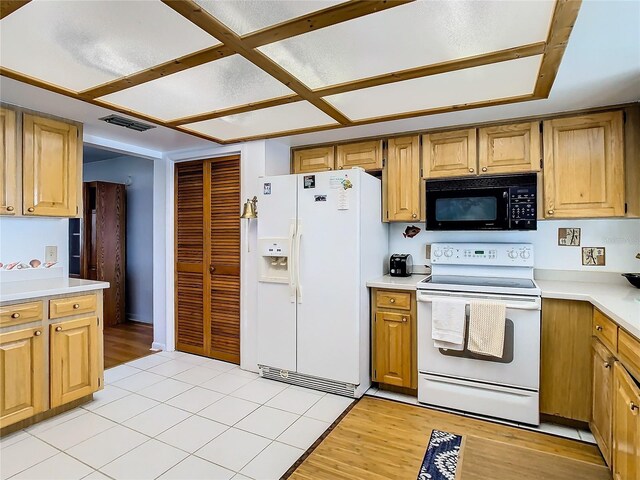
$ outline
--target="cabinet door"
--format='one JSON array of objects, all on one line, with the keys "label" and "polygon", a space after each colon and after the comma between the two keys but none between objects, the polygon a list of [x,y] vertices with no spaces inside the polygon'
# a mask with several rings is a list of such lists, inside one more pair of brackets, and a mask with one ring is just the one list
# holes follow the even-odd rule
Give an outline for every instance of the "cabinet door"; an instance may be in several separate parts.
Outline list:
[{"label": "cabinet door", "polygon": [[602,343],[595,339],[592,341],[592,413],[589,425],[605,460],[608,465],[611,465],[612,406],[613,382],[613,378],[612,369],[614,361],[613,355],[610,352]]},{"label": "cabinet door", "polygon": [[614,366],[614,396],[613,413],[614,417],[613,430],[613,476],[615,480],[640,480],[640,417],[639,413],[640,403],[640,390],[621,364],[616,362]]},{"label": "cabinet door", "polygon": [[18,161],[16,112],[5,108],[0,108],[0,147],[2,150],[2,156],[0,159],[0,215],[14,215],[18,213],[19,202],[18,201]]},{"label": "cabinet door", "polygon": [[374,379],[379,382],[391,385],[410,388],[412,378],[412,356],[411,325],[412,319],[410,313],[398,313],[382,311],[378,311],[375,318],[376,324]]},{"label": "cabinet door", "polygon": [[609,217],[624,216],[623,128],[622,112],[608,112],[577,117],[557,119],[544,122],[544,190],[545,218]]},{"label": "cabinet door", "polygon": [[336,165],[336,169],[346,169],[354,167],[360,167],[368,171],[382,170],[382,142],[378,140],[373,141],[361,142],[357,143],[337,146]]},{"label": "cabinet door", "polygon": [[28,215],[55,216],[69,217],[77,215],[78,173],[78,127],[61,121],[23,114],[23,214]]},{"label": "cabinet door", "polygon": [[423,174],[426,179],[475,175],[477,159],[476,150],[476,129],[427,134],[423,135]]},{"label": "cabinet door", "polygon": [[293,151],[293,173],[305,173],[325,171],[334,169],[334,146],[330,146],[326,147],[320,147]]},{"label": "cabinet door", "polygon": [[98,328],[96,316],[82,318],[50,325],[50,372],[51,406],[53,408],[90,394],[98,390],[98,379],[100,375],[98,369]]},{"label": "cabinet door", "polygon": [[44,346],[41,326],[27,329],[0,334],[0,428],[4,427],[30,417],[44,410],[45,401],[44,394],[44,373],[45,369]]},{"label": "cabinet door", "polygon": [[421,200],[422,194],[420,172],[419,147],[419,136],[390,139],[388,143],[388,159],[383,180],[383,193],[386,204],[386,221],[415,221],[419,219],[421,210]]},{"label": "cabinet door", "polygon": [[540,129],[540,122],[530,122],[526,123],[480,128],[478,132],[479,142],[478,158],[480,174],[522,173],[539,171],[541,158]]}]

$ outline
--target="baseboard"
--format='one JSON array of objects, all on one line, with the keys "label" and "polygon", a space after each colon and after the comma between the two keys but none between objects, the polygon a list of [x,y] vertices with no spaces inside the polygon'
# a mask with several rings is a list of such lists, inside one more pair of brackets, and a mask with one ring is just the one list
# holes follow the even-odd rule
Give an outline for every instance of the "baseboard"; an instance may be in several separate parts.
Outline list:
[{"label": "baseboard", "polygon": [[153,341],[151,348],[151,350],[158,351],[166,351],[166,345],[162,343],[154,342]]},{"label": "baseboard", "polygon": [[126,313],[126,316],[127,320],[136,322],[141,323],[152,325],[152,321],[145,318],[141,318],[141,317],[135,314],[130,313]]}]

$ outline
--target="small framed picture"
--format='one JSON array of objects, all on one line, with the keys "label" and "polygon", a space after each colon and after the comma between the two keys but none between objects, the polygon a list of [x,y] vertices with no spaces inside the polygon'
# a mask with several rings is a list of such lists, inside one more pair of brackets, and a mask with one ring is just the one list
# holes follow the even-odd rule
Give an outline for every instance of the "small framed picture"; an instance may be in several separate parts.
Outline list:
[{"label": "small framed picture", "polygon": [[582,265],[587,266],[605,266],[605,247],[582,247]]},{"label": "small framed picture", "polygon": [[581,228],[558,228],[558,246],[580,246],[581,236]]}]

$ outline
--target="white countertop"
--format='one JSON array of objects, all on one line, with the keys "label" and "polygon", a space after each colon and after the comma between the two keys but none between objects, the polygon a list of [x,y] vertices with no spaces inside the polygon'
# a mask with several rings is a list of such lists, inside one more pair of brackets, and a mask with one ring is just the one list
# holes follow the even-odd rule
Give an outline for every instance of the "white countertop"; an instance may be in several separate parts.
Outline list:
[{"label": "white countertop", "polygon": [[396,277],[388,275],[385,275],[374,280],[366,282],[366,286],[372,288],[394,289],[399,290],[415,290],[418,283],[430,275],[425,274],[414,274],[408,277]]},{"label": "white countertop", "polygon": [[109,288],[109,283],[96,281],[79,279],[57,277],[55,278],[39,279],[20,281],[6,282],[0,283],[0,302],[16,301],[48,296],[68,294]]}]

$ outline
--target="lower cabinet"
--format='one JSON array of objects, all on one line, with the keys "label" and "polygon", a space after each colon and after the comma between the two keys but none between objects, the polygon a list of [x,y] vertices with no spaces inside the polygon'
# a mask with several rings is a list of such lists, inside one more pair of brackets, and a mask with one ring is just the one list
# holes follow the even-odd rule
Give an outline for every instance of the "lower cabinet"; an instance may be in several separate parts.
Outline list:
[{"label": "lower cabinet", "polygon": [[613,371],[613,366],[615,359],[613,355],[601,342],[594,338],[592,344],[592,410],[591,419],[589,423],[590,429],[594,436],[605,460],[607,465],[611,466],[612,419]]},{"label": "lower cabinet", "polygon": [[45,384],[44,379],[45,365],[45,351],[42,330],[40,326],[0,334],[0,396],[0,428],[30,417],[45,410]]},{"label": "lower cabinet", "polygon": [[617,361],[614,366],[613,436],[613,442],[612,455],[614,480],[640,480],[640,388],[621,364]]}]

